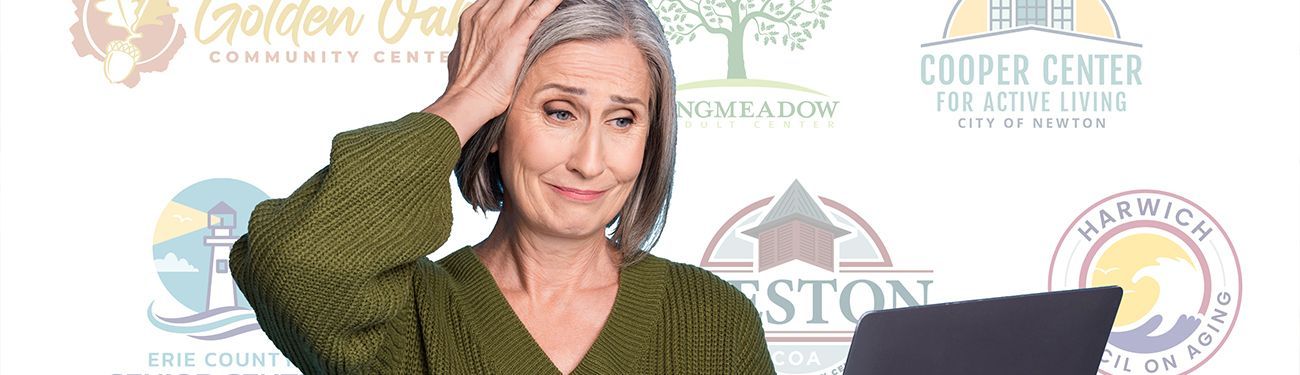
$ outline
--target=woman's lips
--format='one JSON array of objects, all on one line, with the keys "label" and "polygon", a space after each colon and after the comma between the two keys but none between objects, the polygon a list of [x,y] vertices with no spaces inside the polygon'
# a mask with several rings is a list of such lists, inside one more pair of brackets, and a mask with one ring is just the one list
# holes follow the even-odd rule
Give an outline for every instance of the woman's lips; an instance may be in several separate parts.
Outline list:
[{"label": "woman's lips", "polygon": [[549,185],[558,193],[566,197],[577,201],[588,202],[598,199],[606,192],[604,191],[585,190],[555,185]]}]

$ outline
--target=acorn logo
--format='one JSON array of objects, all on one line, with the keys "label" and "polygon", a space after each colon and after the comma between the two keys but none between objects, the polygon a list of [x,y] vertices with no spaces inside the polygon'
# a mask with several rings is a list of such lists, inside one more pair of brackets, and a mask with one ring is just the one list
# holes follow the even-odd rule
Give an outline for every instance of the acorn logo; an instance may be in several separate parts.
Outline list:
[{"label": "acorn logo", "polygon": [[170,6],[167,0],[75,0],[78,22],[70,28],[74,47],[80,56],[93,56],[102,62],[104,76],[108,82],[134,87],[139,81],[141,72],[156,72],[165,70],[169,62],[183,43],[185,34],[184,29],[175,22],[173,15],[178,9]]}]

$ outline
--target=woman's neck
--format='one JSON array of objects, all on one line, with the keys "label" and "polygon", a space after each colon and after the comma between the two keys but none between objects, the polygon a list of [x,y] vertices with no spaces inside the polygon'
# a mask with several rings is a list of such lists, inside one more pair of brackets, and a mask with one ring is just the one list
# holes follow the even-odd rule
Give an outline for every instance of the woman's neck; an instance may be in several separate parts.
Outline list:
[{"label": "woman's neck", "polygon": [[579,291],[606,288],[617,284],[619,264],[616,252],[601,232],[581,237],[567,237],[546,233],[531,227],[507,212],[501,212],[493,230],[485,240],[474,247],[474,251],[491,274],[503,292],[520,291],[537,298],[548,299]]}]

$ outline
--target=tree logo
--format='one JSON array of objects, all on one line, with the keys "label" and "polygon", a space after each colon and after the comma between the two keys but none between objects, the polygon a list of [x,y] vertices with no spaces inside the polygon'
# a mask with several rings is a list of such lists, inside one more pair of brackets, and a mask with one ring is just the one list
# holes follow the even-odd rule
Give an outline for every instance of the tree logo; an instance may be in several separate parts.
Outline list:
[{"label": "tree logo", "polygon": [[745,62],[745,46],[746,42],[759,43],[763,46],[781,45],[791,51],[804,50],[804,44],[812,37],[815,30],[825,29],[831,6],[831,0],[650,0],[651,5],[660,16],[667,38],[678,44],[694,41],[699,33],[718,34],[726,38],[728,55],[726,79],[701,81],[682,85],[678,89],[710,87],[771,87],[818,93],[800,86],[776,81],[750,79]]},{"label": "tree logo", "polygon": [[73,35],[73,45],[80,56],[92,56],[103,62],[104,77],[111,83],[120,83],[132,88],[139,83],[141,72],[156,72],[165,70],[184,40],[185,32],[172,16],[178,9],[169,5],[167,0],[74,0],[78,21],[68,29]]}]

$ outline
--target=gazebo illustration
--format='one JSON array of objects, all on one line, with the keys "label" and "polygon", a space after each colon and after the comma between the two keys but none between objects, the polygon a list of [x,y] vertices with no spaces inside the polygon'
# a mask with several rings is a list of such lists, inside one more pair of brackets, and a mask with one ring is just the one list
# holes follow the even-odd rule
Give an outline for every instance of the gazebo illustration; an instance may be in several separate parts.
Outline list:
[{"label": "gazebo illustration", "polygon": [[210,231],[210,235],[204,236],[204,244],[211,248],[211,261],[209,267],[209,286],[206,310],[209,311],[220,308],[237,306],[238,297],[233,278],[229,272],[229,255],[233,243],[240,237],[234,235],[237,221],[237,212],[222,200],[207,211],[207,227]]},{"label": "gazebo illustration", "polygon": [[828,218],[814,199],[796,179],[757,226],[742,232],[757,239],[757,267],[760,272],[796,259],[833,272],[835,263],[835,239],[852,232],[835,226]]}]

